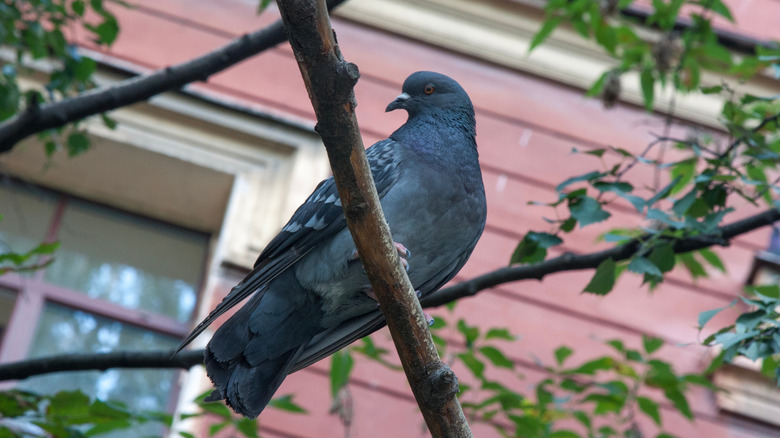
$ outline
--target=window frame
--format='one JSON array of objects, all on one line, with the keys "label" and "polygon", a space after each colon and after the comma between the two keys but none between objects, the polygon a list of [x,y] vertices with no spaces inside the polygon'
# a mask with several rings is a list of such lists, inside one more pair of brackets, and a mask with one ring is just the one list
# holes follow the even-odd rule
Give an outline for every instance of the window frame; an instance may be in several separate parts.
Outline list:
[{"label": "window frame", "polygon": [[[128,308],[101,298],[93,298],[79,291],[49,283],[44,278],[44,268],[27,275],[8,273],[0,277],[0,286],[14,293],[16,298],[0,348],[0,363],[24,360],[28,355],[40,318],[47,303],[59,304],[74,310],[80,310],[149,331],[182,339],[188,334],[197,312],[197,304],[187,321],[181,322],[172,317],[140,309]],[[75,197],[43,188],[36,188],[48,192],[56,197],[56,202],[46,235],[42,240],[47,242],[56,241],[61,227],[62,219],[70,203]],[[207,265],[210,255],[209,243],[206,244],[198,281],[195,285],[197,303],[201,301],[207,276]],[[123,215],[140,218],[153,224],[185,228],[115,208],[79,198],[79,202],[83,202],[103,209],[115,211]],[[187,230],[202,234],[207,242],[212,238],[209,234],[193,230]],[[12,332],[14,336],[13,342],[4,338]],[[51,256],[44,256],[40,262],[45,262]]]}]

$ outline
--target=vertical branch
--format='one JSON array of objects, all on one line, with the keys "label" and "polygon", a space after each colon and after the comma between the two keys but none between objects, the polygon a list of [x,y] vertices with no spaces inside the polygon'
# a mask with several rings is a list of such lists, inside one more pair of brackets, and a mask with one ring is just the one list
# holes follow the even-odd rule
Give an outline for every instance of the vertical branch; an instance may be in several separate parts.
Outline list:
[{"label": "vertical branch", "polygon": [[325,144],[347,222],[367,275],[375,292],[385,317],[411,387],[429,429],[434,437],[472,437],[471,432],[456,396],[458,386],[456,376],[440,359],[431,338],[423,312],[407,275],[400,262],[381,208],[359,132],[355,111],[356,104],[353,88],[360,76],[356,65],[344,61],[338,47],[323,0],[278,0],[278,4],[285,27],[318,121],[316,129]]}]

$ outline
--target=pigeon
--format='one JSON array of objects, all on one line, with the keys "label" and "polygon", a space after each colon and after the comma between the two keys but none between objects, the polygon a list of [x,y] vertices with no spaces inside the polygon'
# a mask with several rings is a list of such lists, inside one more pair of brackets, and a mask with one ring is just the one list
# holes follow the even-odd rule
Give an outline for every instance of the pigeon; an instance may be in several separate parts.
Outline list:
[{"label": "pigeon", "polygon": [[[385,321],[361,264],[345,220],[333,176],[321,182],[259,256],[253,269],[193,331],[179,349],[187,345],[218,317],[251,295],[250,299],[231,317],[217,329],[206,348],[204,357],[207,373],[215,388],[207,400],[223,400],[237,413],[253,419],[262,412],[286,376],[323,358],[384,326]],[[435,72],[421,71],[412,74],[404,82],[401,94],[387,106],[386,111],[407,110],[408,120],[389,137],[371,146],[366,152],[384,214],[411,282],[420,298],[437,290],[453,278],[467,261],[484,229],[487,208],[475,137],[476,127],[473,106],[464,89],[453,79]]]}]

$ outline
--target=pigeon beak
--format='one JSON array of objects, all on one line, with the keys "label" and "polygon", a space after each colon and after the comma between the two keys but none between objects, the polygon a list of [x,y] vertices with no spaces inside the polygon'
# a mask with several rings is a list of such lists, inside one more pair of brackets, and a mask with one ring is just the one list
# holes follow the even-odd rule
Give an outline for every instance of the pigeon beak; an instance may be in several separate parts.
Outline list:
[{"label": "pigeon beak", "polygon": [[406,93],[402,93],[392,102],[386,107],[386,112],[392,111],[396,109],[406,109],[406,102],[410,99],[410,95]]}]

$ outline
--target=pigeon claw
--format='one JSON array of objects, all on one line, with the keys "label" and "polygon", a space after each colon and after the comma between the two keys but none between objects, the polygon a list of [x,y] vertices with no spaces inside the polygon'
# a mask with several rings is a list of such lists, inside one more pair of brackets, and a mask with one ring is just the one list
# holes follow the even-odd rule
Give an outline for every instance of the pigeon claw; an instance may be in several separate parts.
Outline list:
[{"label": "pigeon claw", "polygon": [[[407,273],[410,268],[409,263],[407,259],[411,256],[411,252],[402,244],[394,241],[394,245],[399,255],[402,265]],[[355,249],[350,256],[350,260],[355,260],[360,258],[359,253],[357,249]]]}]

